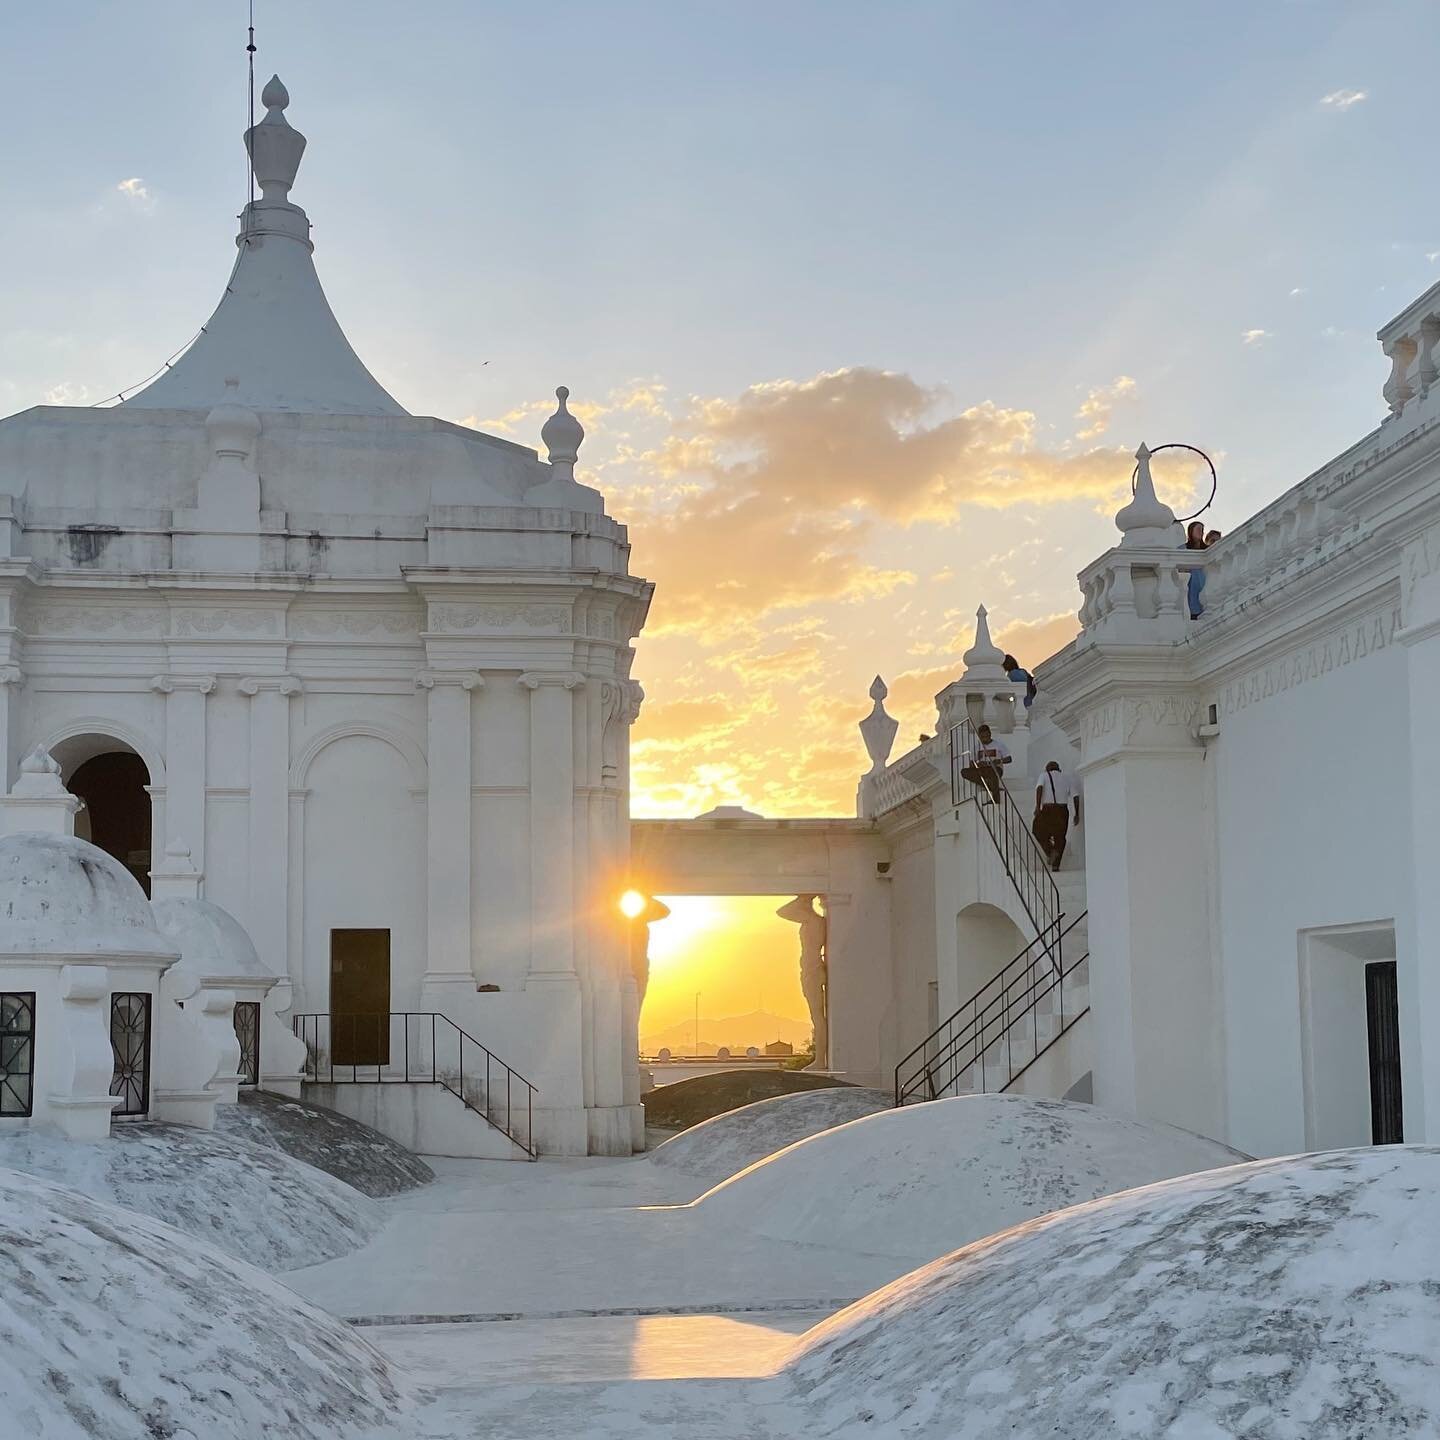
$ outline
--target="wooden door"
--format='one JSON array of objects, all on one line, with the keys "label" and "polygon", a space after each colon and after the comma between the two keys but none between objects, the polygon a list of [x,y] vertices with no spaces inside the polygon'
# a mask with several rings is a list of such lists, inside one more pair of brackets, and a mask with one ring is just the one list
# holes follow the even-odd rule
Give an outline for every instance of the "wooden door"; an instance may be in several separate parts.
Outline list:
[{"label": "wooden door", "polygon": [[1398,1013],[1397,964],[1391,960],[1368,963],[1365,968],[1372,1127],[1372,1144],[1403,1143],[1403,1118]]},{"label": "wooden door", "polygon": [[331,931],[330,977],[330,1016],[332,1063],[338,1066],[382,1066],[389,1063],[390,999],[390,931],[386,929],[335,929]]}]

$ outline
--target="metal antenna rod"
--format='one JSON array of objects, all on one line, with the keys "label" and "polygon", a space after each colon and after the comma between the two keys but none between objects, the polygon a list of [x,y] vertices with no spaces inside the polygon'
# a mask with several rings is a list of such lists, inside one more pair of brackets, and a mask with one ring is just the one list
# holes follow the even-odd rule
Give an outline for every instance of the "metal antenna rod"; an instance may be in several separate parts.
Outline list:
[{"label": "metal antenna rod", "polygon": [[[248,41],[247,45],[248,77],[248,106],[249,120],[246,136],[248,201],[252,207],[255,200],[252,133],[255,123],[255,53],[254,0],[248,0]],[[246,225],[248,231],[249,215],[248,209]]]}]

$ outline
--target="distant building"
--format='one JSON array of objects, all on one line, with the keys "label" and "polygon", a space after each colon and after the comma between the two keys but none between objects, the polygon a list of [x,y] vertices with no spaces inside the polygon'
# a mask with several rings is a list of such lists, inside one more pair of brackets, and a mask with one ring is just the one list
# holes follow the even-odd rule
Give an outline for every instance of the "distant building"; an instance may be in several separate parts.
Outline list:
[{"label": "distant building", "polygon": [[786,1057],[795,1055],[794,1047],[788,1042],[781,1040],[777,1040],[768,1043],[765,1047],[764,1052],[767,1056],[778,1057]]}]

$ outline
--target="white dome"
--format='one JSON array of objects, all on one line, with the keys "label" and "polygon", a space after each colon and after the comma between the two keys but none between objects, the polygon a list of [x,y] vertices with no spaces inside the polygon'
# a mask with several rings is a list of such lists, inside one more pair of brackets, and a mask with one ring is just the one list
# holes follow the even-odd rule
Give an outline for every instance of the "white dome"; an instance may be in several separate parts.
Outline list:
[{"label": "white dome", "polygon": [[160,934],[142,887],[119,862],[92,844],[72,836],[23,831],[0,839],[0,955],[63,954],[101,958],[111,954],[152,956],[169,962],[175,957],[175,948]]},{"label": "white dome", "polygon": [[1440,1206],[1440,1148],[1384,1147],[1266,1160],[1167,1181],[1053,1214],[981,1241],[895,1281],[806,1333],[786,1369],[804,1411],[805,1432],[838,1440],[879,1436],[933,1440],[1104,1440],[1118,1436],[1263,1436],[1273,1440],[1348,1440],[1357,1436],[1440,1435],[1440,1304]]},{"label": "white dome", "polygon": [[412,1391],[361,1331],[305,1302],[263,1272],[161,1222],[8,1170],[0,1172],[0,1408],[5,1436],[77,1440],[150,1440],[159,1435],[224,1440],[279,1436],[292,1440],[355,1440],[359,1435],[414,1435]]},{"label": "white dome", "polygon": [[891,1095],[878,1089],[850,1086],[835,1086],[766,1098],[710,1118],[665,1141],[649,1155],[650,1163],[717,1183],[784,1148],[810,1136],[892,1107]]},{"label": "white dome", "polygon": [[203,978],[241,978],[270,981],[278,978],[263,963],[243,926],[227,911],[212,902],[197,898],[172,897],[155,900],[151,907],[157,927],[181,954],[179,968]]},{"label": "white dome", "polygon": [[1244,1161],[1249,1157],[1205,1138],[1167,1126],[1132,1119],[1083,1104],[992,1094],[966,1096],[884,1111],[801,1140],[716,1187],[697,1201],[708,1220],[781,1241],[818,1243],[920,1263],[1035,1216],[1162,1179]]}]

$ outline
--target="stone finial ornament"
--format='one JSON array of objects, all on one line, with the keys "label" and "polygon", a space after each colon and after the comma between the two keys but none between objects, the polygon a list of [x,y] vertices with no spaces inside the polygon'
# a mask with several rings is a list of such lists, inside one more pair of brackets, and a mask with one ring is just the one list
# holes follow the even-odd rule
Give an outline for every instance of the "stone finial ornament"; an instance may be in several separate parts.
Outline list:
[{"label": "stone finial ornament", "polygon": [[219,458],[245,460],[252,452],[261,430],[261,422],[257,414],[239,403],[239,377],[226,377],[223,399],[208,413],[205,421],[207,433],[214,455]]},{"label": "stone finial ornament", "polygon": [[19,775],[11,794],[25,796],[45,796],[65,793],[61,777],[61,767],[43,744],[37,744],[20,760]]},{"label": "stone finial ornament", "polygon": [[255,178],[262,191],[262,204],[286,204],[307,144],[305,135],[290,126],[283,113],[290,103],[289,91],[275,74],[263,89],[261,98],[267,112],[260,122],[245,132],[245,140]]},{"label": "stone finial ornament", "polygon": [[1143,441],[1136,452],[1137,471],[1133,498],[1115,515],[1115,522],[1122,535],[1121,544],[1127,546],[1173,544],[1176,519],[1174,512],[1156,496],[1150,465],[1151,451]]},{"label": "stone finial ornament", "polygon": [[550,464],[560,478],[572,479],[580,445],[585,434],[582,424],[568,411],[567,404],[570,393],[568,387],[560,386],[555,392],[558,403],[556,412],[549,417],[542,428],[541,437],[547,448]]},{"label": "stone finial ornament", "polygon": [[888,695],[888,688],[882,678],[878,674],[869,688],[869,695],[873,702],[872,709],[859,723],[858,727],[872,763],[869,774],[876,774],[883,770],[888,762],[898,728],[898,721],[887,713],[883,703]]},{"label": "stone finial ornament", "polygon": [[971,647],[964,652],[962,659],[965,666],[964,678],[977,679],[1006,679],[1003,667],[1004,652],[994,644],[990,634],[986,607],[982,604],[978,607],[975,640]]}]

